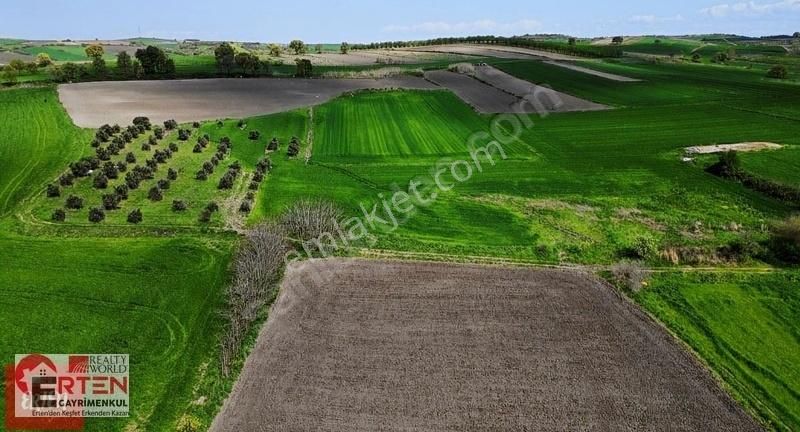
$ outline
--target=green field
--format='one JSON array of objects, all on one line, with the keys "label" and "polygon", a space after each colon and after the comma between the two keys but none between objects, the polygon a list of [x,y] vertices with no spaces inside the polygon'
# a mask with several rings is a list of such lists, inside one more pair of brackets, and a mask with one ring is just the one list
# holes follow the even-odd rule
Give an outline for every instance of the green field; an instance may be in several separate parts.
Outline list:
[{"label": "green field", "polygon": [[796,430],[800,425],[800,374],[797,367],[800,362],[800,345],[797,340],[800,333],[800,294],[796,288],[800,280],[797,271],[771,274],[697,274],[673,273],[656,276],[652,281],[652,286],[635,296],[636,300],[650,311],[698,353],[713,370],[722,377],[733,394],[750,409],[756,411],[777,430]]},{"label": "green field", "polygon": [[[213,375],[216,367],[216,342],[221,323],[218,313],[222,305],[221,290],[227,278],[227,267],[234,239],[226,235],[135,235],[134,231],[110,230],[99,233],[57,231],[27,217],[28,197],[35,194],[71,161],[91,150],[88,144],[92,132],[76,129],[63,111],[52,88],[0,90],[0,109],[3,125],[0,129],[0,182],[3,212],[0,218],[0,294],[0,318],[4,331],[0,338],[0,356],[8,364],[16,353],[36,352],[57,353],[129,352],[132,365],[131,380],[136,387],[131,400],[133,410],[131,419],[87,421],[87,431],[123,430],[128,425],[144,430],[173,430],[175,421],[186,409],[193,396],[192,385],[205,374]],[[213,389],[202,389],[204,395]]]}]

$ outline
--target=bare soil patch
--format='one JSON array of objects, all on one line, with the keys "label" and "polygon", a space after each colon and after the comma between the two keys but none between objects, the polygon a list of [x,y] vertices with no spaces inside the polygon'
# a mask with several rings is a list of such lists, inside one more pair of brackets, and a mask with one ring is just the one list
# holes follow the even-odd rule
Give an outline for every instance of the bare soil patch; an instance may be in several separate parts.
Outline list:
[{"label": "bare soil patch", "polygon": [[210,430],[219,431],[345,430],[349,431],[468,430],[528,430],[543,431],[588,430],[756,431],[761,429],[719,388],[710,375],[661,328],[603,283],[576,272],[422,263],[355,260],[326,260],[294,264],[288,269],[282,290],[233,391]]},{"label": "bare soil patch", "polygon": [[487,114],[494,113],[507,113],[516,112],[515,108],[518,104],[519,98],[483,83],[467,75],[457,73],[448,71],[439,70],[425,72],[425,78],[450,90],[463,100],[469,104],[479,112]]},{"label": "bare soil patch", "polygon": [[393,65],[416,64],[428,62],[445,61],[461,61],[470,57],[468,56],[448,53],[426,52],[420,52],[384,49],[382,50],[363,50],[351,51],[347,54],[333,53],[309,54],[298,56],[289,56],[292,60],[297,57],[310,59],[314,65],[327,66],[362,66],[383,64],[384,65]]},{"label": "bare soil patch", "polygon": [[775,150],[783,148],[783,146],[779,144],[768,142],[743,142],[745,143],[711,145],[707,146],[696,146],[685,148],[686,154],[690,155],[722,153],[730,151],[745,152],[754,152],[766,150]]},{"label": "bare soil patch", "polygon": [[14,60],[21,60],[25,62],[29,62],[35,60],[35,57],[33,56],[7,51],[0,51],[0,65],[5,65],[9,63]]},{"label": "bare soil patch", "polygon": [[598,71],[567,62],[553,61],[546,61],[545,63],[552,65],[561,67],[575,71],[615,81],[624,82],[640,82],[641,80],[614,74]]},{"label": "bare soil patch", "polygon": [[523,48],[494,45],[467,45],[438,45],[408,48],[409,51],[426,52],[432,52],[458,54],[474,56],[491,57],[510,59],[540,59],[563,60],[579,60],[579,58],[571,56],[543,51]]},{"label": "bare soil patch", "polygon": [[96,82],[60,85],[58,88],[60,99],[76,125],[83,127],[97,127],[107,123],[127,124],[136,116],[147,116],[156,123],[173,118],[179,122],[210,120],[222,118],[239,118],[280,112],[323,103],[345,92],[364,89],[382,89],[393,88],[429,90],[438,88],[433,84],[417,77],[405,76],[383,79],[220,79],[112,82]]},{"label": "bare soil patch", "polygon": [[477,79],[518,97],[530,97],[540,102],[542,107],[549,112],[591,111],[609,109],[609,107],[547,88],[518,78],[490,66],[476,66],[473,73]]}]

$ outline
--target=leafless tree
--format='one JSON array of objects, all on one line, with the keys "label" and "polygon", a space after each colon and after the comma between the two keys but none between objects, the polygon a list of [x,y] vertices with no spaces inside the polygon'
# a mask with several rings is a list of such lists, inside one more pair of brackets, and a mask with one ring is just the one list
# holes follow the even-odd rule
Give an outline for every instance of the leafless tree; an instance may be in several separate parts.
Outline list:
[{"label": "leafless tree", "polygon": [[331,202],[320,200],[302,200],[287,209],[284,213],[281,220],[281,224],[291,236],[298,240],[305,241],[320,237],[322,234],[334,232],[336,223],[341,219],[342,215],[341,211]]}]

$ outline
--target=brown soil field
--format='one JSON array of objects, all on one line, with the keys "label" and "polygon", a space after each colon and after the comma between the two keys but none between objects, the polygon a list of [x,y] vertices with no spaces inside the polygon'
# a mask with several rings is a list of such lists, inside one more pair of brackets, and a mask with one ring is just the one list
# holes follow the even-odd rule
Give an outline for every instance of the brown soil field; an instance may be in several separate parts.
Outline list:
[{"label": "brown soil field", "polygon": [[446,264],[338,259],[295,263],[288,270],[279,296],[232,392],[210,430],[215,431],[435,431],[510,430],[548,431],[583,430],[630,431],[756,431],[760,428],[721,390],[711,376],[658,325],[600,281],[576,272]]},{"label": "brown soil field", "polygon": [[435,85],[421,78],[404,76],[377,80],[369,79],[213,79],[191,80],[110,82],[94,82],[59,85],[58,90],[61,101],[77,126],[85,127],[97,127],[107,123],[127,124],[136,116],[147,116],[156,123],[173,118],[179,122],[210,120],[225,118],[240,118],[275,113],[323,103],[345,92],[364,89],[402,88],[407,89],[437,89]]},{"label": "brown soil field", "polygon": [[447,61],[462,61],[470,56],[445,53],[427,52],[419,52],[382,49],[384,50],[357,50],[351,51],[347,54],[333,53],[309,54],[298,56],[284,56],[284,61],[291,62],[297,57],[310,59],[314,65],[335,66],[361,66],[382,64],[387,65],[415,64],[428,62]]},{"label": "brown soil field", "polygon": [[425,72],[425,78],[450,90],[480,113],[488,114],[497,113],[513,113],[520,99],[484,83],[483,83],[467,75],[448,71],[439,70]]},{"label": "brown soil field", "polygon": [[8,51],[0,51],[0,65],[5,65],[9,63],[13,60],[17,60],[17,59],[21,60],[25,62],[29,62],[35,60],[35,56],[26,55]]},{"label": "brown soil field", "polygon": [[624,82],[640,82],[641,80],[604,72],[597,71],[592,69],[576,65],[572,63],[556,61],[546,61],[545,63],[552,65],[561,67],[591,75],[615,81]]},{"label": "brown soil field", "polygon": [[496,45],[438,45],[434,46],[428,46],[408,48],[407,50],[421,52],[432,52],[458,54],[476,56],[504,58],[507,59],[540,59],[563,60],[579,60],[579,58],[566,55],[524,48],[500,46]]},{"label": "brown soil field", "polygon": [[545,109],[549,112],[560,112],[589,111],[609,109],[609,107],[544,87],[536,85],[508,74],[491,66],[475,66],[473,75],[479,80],[518,97],[533,97],[540,101]]}]

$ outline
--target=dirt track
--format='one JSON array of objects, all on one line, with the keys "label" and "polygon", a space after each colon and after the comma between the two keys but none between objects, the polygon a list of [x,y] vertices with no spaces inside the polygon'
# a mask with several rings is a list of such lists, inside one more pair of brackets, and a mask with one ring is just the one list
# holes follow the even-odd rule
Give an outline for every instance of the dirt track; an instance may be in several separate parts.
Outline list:
[{"label": "dirt track", "polygon": [[420,78],[408,76],[376,80],[368,79],[214,79],[157,81],[97,82],[59,85],[58,90],[61,101],[77,126],[85,127],[98,127],[105,123],[126,125],[136,116],[147,116],[155,122],[173,119],[182,122],[246,117],[280,112],[323,103],[343,93],[354,90],[375,88],[436,89],[435,85]]},{"label": "dirt track", "polygon": [[603,78],[614,81],[623,82],[640,82],[641,80],[610,73],[603,72],[580,66],[568,62],[550,61],[546,61],[545,63],[552,65],[561,67],[575,71]]},{"label": "dirt track", "polygon": [[578,60],[580,59],[572,56],[549,52],[517,47],[494,45],[463,44],[459,45],[437,45],[407,48],[406,50],[422,52],[433,52],[455,54],[512,59],[540,59],[563,60]]},{"label": "dirt track", "polygon": [[467,430],[523,430],[540,431],[593,430],[754,431],[760,428],[720,390],[711,377],[660,328],[603,284],[578,273],[444,264],[350,260],[304,262],[289,268],[281,293],[232,393],[212,427],[213,431],[345,430],[350,431]]}]

